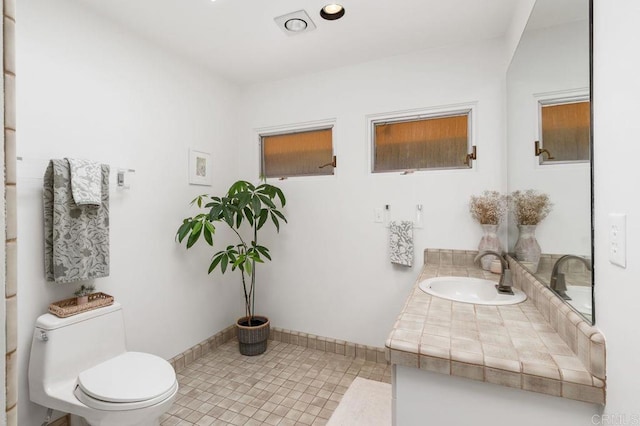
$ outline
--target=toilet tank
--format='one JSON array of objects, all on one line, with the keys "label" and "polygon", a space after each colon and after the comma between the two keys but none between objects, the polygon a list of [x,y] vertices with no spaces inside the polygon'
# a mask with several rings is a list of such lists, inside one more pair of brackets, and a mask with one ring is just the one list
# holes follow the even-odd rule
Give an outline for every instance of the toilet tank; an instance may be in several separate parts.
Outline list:
[{"label": "toilet tank", "polygon": [[36,322],[33,337],[29,365],[29,384],[32,401],[37,402],[39,394],[70,380],[75,380],[79,373],[102,362],[126,351],[124,322],[121,305],[116,302],[112,305],[64,318],[59,318],[51,314],[40,315]]}]

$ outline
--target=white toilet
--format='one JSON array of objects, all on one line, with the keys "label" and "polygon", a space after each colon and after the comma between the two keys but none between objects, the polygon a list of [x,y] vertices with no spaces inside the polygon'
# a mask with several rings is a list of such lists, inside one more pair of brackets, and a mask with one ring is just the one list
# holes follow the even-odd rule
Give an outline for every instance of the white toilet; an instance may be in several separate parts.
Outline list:
[{"label": "white toilet", "polygon": [[51,314],[42,315],[37,319],[32,342],[29,366],[29,383],[30,399],[40,405],[83,418],[90,426],[147,426],[158,425],[160,416],[168,411],[175,399],[178,389],[175,372],[169,363],[156,355],[126,351],[124,322],[121,305],[117,302],[112,305],[65,318],[59,318]]}]

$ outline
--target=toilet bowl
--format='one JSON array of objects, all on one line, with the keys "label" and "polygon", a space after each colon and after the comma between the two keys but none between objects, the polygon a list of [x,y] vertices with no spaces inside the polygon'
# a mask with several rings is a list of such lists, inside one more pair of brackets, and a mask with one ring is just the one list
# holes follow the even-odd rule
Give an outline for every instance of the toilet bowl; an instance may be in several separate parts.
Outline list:
[{"label": "toilet bowl", "polygon": [[30,399],[40,405],[80,417],[91,426],[151,426],[159,424],[159,418],[168,411],[175,399],[178,389],[175,372],[167,361],[155,355],[138,352],[126,351],[124,325],[121,304],[115,304],[66,318],[59,318],[50,314],[42,315],[37,319],[33,337],[29,365],[29,385]]}]

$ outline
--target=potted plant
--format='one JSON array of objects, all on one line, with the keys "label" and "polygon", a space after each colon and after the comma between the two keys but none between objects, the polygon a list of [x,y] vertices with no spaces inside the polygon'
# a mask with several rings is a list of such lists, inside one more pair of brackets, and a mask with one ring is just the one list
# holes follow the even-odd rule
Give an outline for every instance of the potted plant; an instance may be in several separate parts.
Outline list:
[{"label": "potted plant", "polygon": [[81,305],[88,303],[88,296],[94,292],[95,290],[95,286],[93,285],[86,285],[82,284],[81,286],[74,294],[76,297],[76,305],[80,306]]},{"label": "potted plant", "polygon": [[[244,180],[240,180],[232,184],[225,196],[200,195],[191,202],[207,211],[184,219],[176,234],[178,242],[186,242],[186,249],[191,248],[202,236],[209,246],[214,246],[214,235],[218,224],[229,227],[233,232],[236,241],[213,255],[208,270],[209,274],[218,267],[223,274],[228,270],[240,272],[245,302],[245,315],[237,320],[239,348],[242,355],[257,355],[263,353],[266,349],[270,325],[268,318],[255,315],[256,264],[272,259],[268,248],[258,243],[258,233],[269,220],[279,232],[281,221],[288,222],[280,209],[286,205],[285,195],[278,187],[264,183],[256,186]],[[250,234],[243,234],[243,228],[248,228]]]},{"label": "potted plant", "polygon": [[[471,196],[469,207],[472,217],[480,223],[483,230],[483,234],[478,247],[478,252],[489,251],[494,251],[502,254],[502,247],[499,239],[497,233],[498,228],[505,215],[507,208],[507,197],[497,191],[484,191],[482,195],[478,196]],[[497,260],[496,256],[485,256],[480,260],[483,270],[490,270],[492,261]]]}]

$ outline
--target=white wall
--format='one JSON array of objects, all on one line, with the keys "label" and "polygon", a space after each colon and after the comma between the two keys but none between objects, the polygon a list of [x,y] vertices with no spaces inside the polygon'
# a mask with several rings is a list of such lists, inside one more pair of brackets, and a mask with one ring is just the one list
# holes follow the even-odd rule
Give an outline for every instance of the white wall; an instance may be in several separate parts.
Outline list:
[{"label": "white wall", "polygon": [[[636,422],[640,417],[640,363],[637,358],[640,351],[640,333],[637,302],[640,298],[640,206],[637,185],[640,180],[640,170],[638,166],[640,123],[637,105],[640,98],[640,57],[629,53],[640,50],[640,2],[633,0],[619,0],[615,2],[594,0],[594,100],[595,234],[595,279],[596,319],[607,340],[607,413],[625,415],[628,423],[635,414]],[[627,268],[620,268],[608,262],[608,217],[609,213],[627,213]]]},{"label": "white wall", "polygon": [[[30,403],[27,388],[27,369],[33,325],[37,316],[46,312],[48,303],[72,296],[77,284],[52,284],[44,281],[43,260],[42,179],[48,158],[81,157],[109,163],[112,167],[111,209],[110,213],[111,277],[95,280],[98,290],[114,295],[124,306],[129,348],[170,358],[228,326],[243,313],[240,290],[234,277],[206,276],[211,251],[203,247],[187,252],[173,240],[182,218],[192,213],[187,203],[198,193],[224,190],[236,173],[236,156],[234,147],[237,88],[161,50],[69,1],[31,0],[17,4],[21,24],[17,26],[18,78],[18,154],[25,158],[18,168],[19,267],[19,332],[20,424],[33,425],[42,423],[45,411]],[[213,188],[189,186],[187,182],[188,146],[212,152],[215,182]],[[118,166],[136,169],[131,190],[123,192],[115,190],[115,170]]]},{"label": "white wall", "polygon": [[515,0],[517,1],[512,18],[511,22],[505,34],[505,55],[507,62],[511,61],[515,53],[532,11],[535,5],[536,0]]},{"label": "white wall", "polygon": [[[525,32],[508,71],[507,80],[508,136],[508,183],[509,191],[533,189],[549,194],[553,207],[548,217],[539,224],[536,235],[544,253],[591,255],[591,212],[590,163],[541,165],[533,154],[535,140],[539,140],[537,95],[580,89],[588,96],[589,80],[589,62],[588,21],[578,21],[568,24]],[[510,248],[514,246],[519,230],[514,225],[509,231]]]},{"label": "white wall", "polygon": [[[261,286],[269,288],[258,293],[261,311],[280,327],[381,347],[421,267],[423,249],[428,248],[476,249],[481,236],[481,229],[468,212],[469,196],[487,189],[504,190],[505,176],[503,97],[504,93],[504,46],[499,40],[466,46],[436,49],[246,88],[242,98],[243,120],[239,130],[240,168],[243,175],[254,178],[259,172],[259,148],[256,128],[335,118],[334,149],[339,161],[335,176],[298,178],[276,181],[288,197],[287,215],[290,220],[277,238],[268,236],[266,245],[272,247],[274,260],[260,277]],[[472,170],[418,172],[404,177],[398,173],[370,174],[366,115],[477,101],[475,139],[479,157]],[[393,267],[388,260],[388,230],[373,221],[374,208],[390,204],[392,220],[413,220],[416,203],[425,206],[424,229],[414,229],[415,260],[413,268]]]}]

